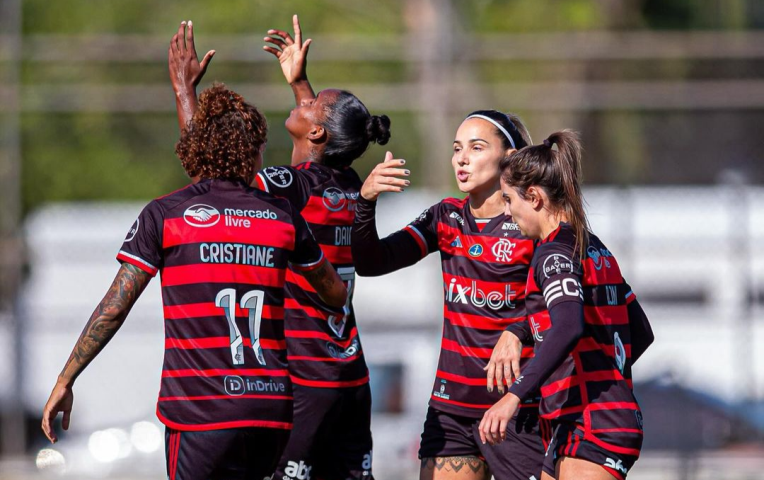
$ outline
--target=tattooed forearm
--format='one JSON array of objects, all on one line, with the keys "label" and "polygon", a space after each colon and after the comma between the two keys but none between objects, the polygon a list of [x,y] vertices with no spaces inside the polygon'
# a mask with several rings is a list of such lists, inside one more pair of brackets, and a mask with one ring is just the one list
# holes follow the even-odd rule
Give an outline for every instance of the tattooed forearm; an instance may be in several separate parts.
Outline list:
[{"label": "tattooed forearm", "polygon": [[129,264],[123,264],[106,294],[89,319],[59,377],[59,382],[71,385],[77,377],[105,346],[121,326],[133,305],[151,279],[150,275],[134,266]]},{"label": "tattooed forearm", "polygon": [[[329,274],[327,262],[322,262],[322,264],[317,268],[304,274],[307,280],[319,291],[326,291],[332,288],[334,279],[332,275]],[[320,287],[314,285],[319,283]]]},{"label": "tattooed forearm", "polygon": [[341,279],[337,273],[328,261],[324,260],[321,265],[311,271],[304,273],[305,278],[317,292],[322,299],[328,304],[337,307],[342,307],[345,303],[347,296],[347,292]]},{"label": "tattooed forearm", "polygon": [[491,477],[486,462],[477,457],[473,456],[452,456],[447,457],[421,458],[421,470],[438,471],[452,472],[455,473],[463,472],[472,474],[472,478],[476,478],[487,479]]}]

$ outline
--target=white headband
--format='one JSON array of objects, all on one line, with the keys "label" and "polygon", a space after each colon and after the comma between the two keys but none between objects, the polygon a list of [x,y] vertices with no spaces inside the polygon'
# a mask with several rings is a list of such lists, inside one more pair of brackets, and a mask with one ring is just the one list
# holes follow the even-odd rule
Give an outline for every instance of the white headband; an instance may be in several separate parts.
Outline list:
[{"label": "white headband", "polygon": [[503,126],[493,119],[487,116],[477,114],[469,116],[465,119],[478,118],[488,121],[493,124],[507,137],[511,144],[513,149],[517,149],[515,143],[512,137],[509,133]]}]

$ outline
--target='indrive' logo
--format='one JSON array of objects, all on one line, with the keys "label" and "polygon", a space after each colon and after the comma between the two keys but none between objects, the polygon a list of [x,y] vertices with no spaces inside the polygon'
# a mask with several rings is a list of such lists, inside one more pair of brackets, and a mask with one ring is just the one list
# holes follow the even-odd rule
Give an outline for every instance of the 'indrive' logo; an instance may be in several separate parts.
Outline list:
[{"label": "'indrive' logo", "polygon": [[246,390],[245,384],[243,379],[239,376],[232,375],[234,376],[226,376],[224,379],[224,388],[226,393],[231,396],[240,396],[244,394]]}]

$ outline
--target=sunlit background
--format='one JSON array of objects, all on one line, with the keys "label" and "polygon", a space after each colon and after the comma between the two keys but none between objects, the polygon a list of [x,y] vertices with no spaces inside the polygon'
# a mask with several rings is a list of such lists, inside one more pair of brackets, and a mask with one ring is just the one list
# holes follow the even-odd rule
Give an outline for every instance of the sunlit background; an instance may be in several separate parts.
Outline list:
[{"label": "sunlit background", "polygon": [[[764,479],[764,353],[755,346],[764,343],[764,161],[764,3],[760,0],[316,0],[154,1],[0,0],[0,453],[0,479],[113,478],[136,480],[164,478],[164,429],[153,416],[164,346],[159,281],[151,285],[116,338],[78,380],[71,428],[55,446],[46,443],[39,429],[41,409],[78,335],[117,269],[114,256],[141,206],[188,182],[173,152],[178,133],[166,64],[168,43],[182,20],[193,20],[198,51],[218,50],[201,88],[222,80],[265,111],[271,125],[266,164],[288,164],[291,144],[282,125],[294,100],[275,59],[260,49],[268,28],[290,29],[292,13],[299,13],[306,36],[312,38],[308,73],[315,88],[349,88],[375,113],[392,118],[391,151],[410,162],[413,189],[380,199],[379,224],[384,233],[400,228],[444,196],[456,194],[450,163],[451,142],[461,120],[473,109],[494,108],[520,114],[537,142],[556,129],[573,128],[582,132],[590,219],[595,231],[614,252],[652,321],[657,341],[635,367],[636,393],[644,409],[646,437],[644,454],[629,476],[632,480]],[[355,302],[374,391],[374,469],[376,478],[418,478],[416,453],[437,360],[442,318],[442,291],[438,259],[432,256],[415,267],[380,279],[360,279]],[[384,156],[384,148],[373,147],[354,165],[363,177]]]}]

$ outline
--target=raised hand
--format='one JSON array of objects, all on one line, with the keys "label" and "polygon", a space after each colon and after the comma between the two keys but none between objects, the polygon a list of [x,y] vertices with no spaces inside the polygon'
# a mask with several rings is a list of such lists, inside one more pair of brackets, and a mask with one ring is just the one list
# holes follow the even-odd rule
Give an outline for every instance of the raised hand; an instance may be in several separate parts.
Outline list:
[{"label": "raised hand", "polygon": [[303,81],[307,81],[307,75],[306,71],[308,50],[312,40],[308,39],[303,42],[298,16],[293,15],[294,40],[288,32],[276,29],[272,29],[268,30],[268,37],[264,37],[264,41],[268,42],[262,49],[274,55],[279,61],[285,78],[290,85]]},{"label": "raised hand", "polygon": [[410,185],[410,181],[401,177],[406,177],[410,175],[410,171],[406,169],[400,168],[405,164],[405,160],[401,159],[393,159],[393,154],[388,151],[383,162],[378,164],[369,175],[365,181],[361,189],[361,194],[363,198],[369,201],[375,201],[382,192],[401,192]]},{"label": "raised hand", "polygon": [[215,50],[210,50],[200,62],[198,59],[194,43],[193,26],[192,21],[184,22],[181,23],[177,33],[172,38],[168,51],[168,60],[170,76],[173,87],[176,93],[185,89],[197,87],[206,72],[207,68],[215,53]]}]

